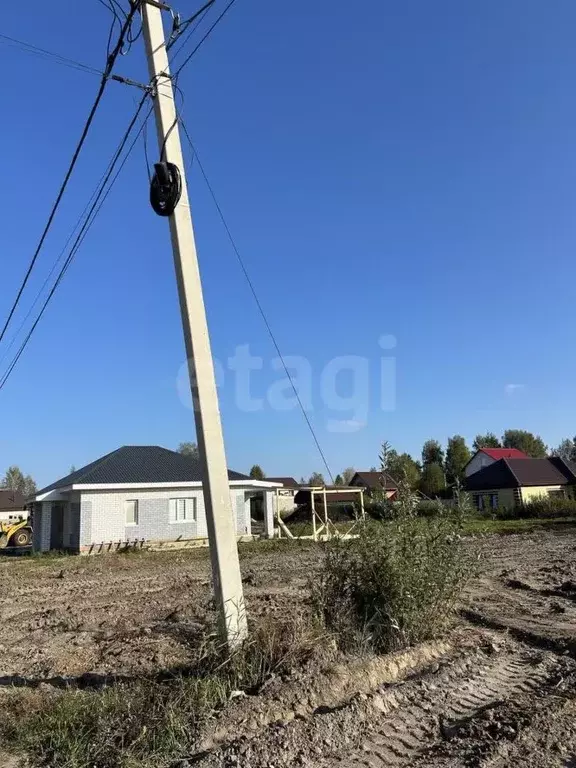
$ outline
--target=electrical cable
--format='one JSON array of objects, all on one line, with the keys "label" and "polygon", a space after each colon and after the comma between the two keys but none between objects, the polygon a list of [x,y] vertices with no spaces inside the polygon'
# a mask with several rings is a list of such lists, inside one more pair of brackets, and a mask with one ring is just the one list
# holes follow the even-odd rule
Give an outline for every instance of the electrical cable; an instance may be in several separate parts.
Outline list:
[{"label": "electrical cable", "polygon": [[334,478],[315,431],[306,411],[280,349],[277,341],[244,262],[225,218],[221,207],[217,199],[213,188],[209,181],[196,149],[190,136],[184,121],[180,118],[180,123],[191,148],[191,150],[211,196],[232,247],[235,253],[242,272],[246,280],[260,314],[280,360],[289,382],[294,392],[297,401],[324,465],[334,485]]},{"label": "electrical cable", "polygon": [[172,64],[175,60],[182,52],[185,49],[188,42],[202,23],[213,6],[209,6],[211,7],[205,9],[193,25],[189,30],[185,37],[181,41],[181,45],[172,53],[171,60]]},{"label": "electrical cable", "polygon": [[110,180],[115,167],[128,141],[142,109],[149,95],[147,92],[142,98],[115,153],[93,202],[81,228],[52,288],[46,298],[43,305],[30,330],[0,381],[0,390],[4,387],[30,340],[52,298],[100,211],[133,149],[152,111],[152,106],[141,125],[112,180]]},{"label": "electrical cable", "polygon": [[[15,343],[20,333],[28,321],[57,268],[67,251],[68,247],[89,211],[94,200],[97,196],[100,188],[104,184],[117,153],[121,151],[122,141],[121,141],[113,157],[97,184],[92,194],[73,228],[46,278],[43,283],[30,307],[0,359],[0,367],[1,367]],[[149,114],[143,124],[142,132],[145,136]]]},{"label": "electrical cable", "polygon": [[28,53],[40,56],[46,59],[53,59],[55,62],[79,71],[83,71],[95,75],[102,76],[104,72],[91,66],[48,50],[4,34],[0,34],[0,41],[19,48]]},{"label": "electrical cable", "polygon": [[211,26],[179,67],[173,77],[174,80],[176,80],[184,67],[187,65],[190,60],[195,54],[210,35],[215,28],[234,4],[237,0],[229,0],[227,5]]},{"label": "electrical cable", "polygon": [[123,26],[115,47],[111,54],[107,57],[107,61],[96,97],[85,124],[68,169],[66,173],[40,239],[4,325],[0,335],[0,342],[2,341],[19,303],[51,226],[87,136],[97,110],[102,98],[115,62],[123,46],[125,36],[129,28],[134,15],[140,3],[134,2]]},{"label": "electrical cable", "polygon": [[217,0],[208,0],[200,9],[189,18],[182,22],[179,22],[177,26],[173,30],[169,40],[166,46],[166,50],[169,51],[179,38],[192,23],[201,17],[203,17],[206,12]]}]

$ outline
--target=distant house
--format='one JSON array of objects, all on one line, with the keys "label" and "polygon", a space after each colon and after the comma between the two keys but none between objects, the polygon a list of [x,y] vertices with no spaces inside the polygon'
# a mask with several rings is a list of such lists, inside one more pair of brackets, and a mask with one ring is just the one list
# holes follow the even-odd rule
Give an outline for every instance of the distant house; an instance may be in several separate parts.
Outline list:
[{"label": "distant house", "polygon": [[475,507],[480,510],[517,507],[538,497],[563,497],[568,495],[568,491],[576,485],[576,464],[564,460],[559,457],[537,459],[525,457],[526,458],[505,458],[495,461],[467,477],[465,481],[465,489],[471,494]]},{"label": "distant house", "polygon": [[384,491],[388,499],[395,500],[397,493],[397,482],[387,473],[383,473],[379,471],[360,471],[355,473],[350,482],[350,486],[361,487],[365,487],[367,495],[371,495],[375,491]]},{"label": "distant house", "polygon": [[501,459],[525,459],[530,458],[524,453],[518,449],[498,448],[482,448],[475,453],[466,466],[464,470],[465,478]]},{"label": "distant house", "polygon": [[300,486],[293,477],[288,476],[286,477],[267,477],[267,481],[281,485],[276,492],[276,504],[275,511],[281,513],[292,511],[296,505],[295,496],[298,491]]},{"label": "distant house", "polygon": [[18,519],[20,517],[26,517],[28,513],[25,508],[25,498],[20,492],[8,489],[0,489],[0,520]]},{"label": "distant house", "polygon": [[[124,446],[38,491],[32,503],[35,550],[47,551],[51,549],[81,551],[98,551],[136,542],[184,542],[206,538],[208,534],[202,489],[202,472],[198,458],[184,455],[158,446]],[[277,483],[255,480],[245,475],[228,470],[231,508],[238,537],[251,535],[250,501],[256,493],[261,495],[265,509],[271,511]]]}]

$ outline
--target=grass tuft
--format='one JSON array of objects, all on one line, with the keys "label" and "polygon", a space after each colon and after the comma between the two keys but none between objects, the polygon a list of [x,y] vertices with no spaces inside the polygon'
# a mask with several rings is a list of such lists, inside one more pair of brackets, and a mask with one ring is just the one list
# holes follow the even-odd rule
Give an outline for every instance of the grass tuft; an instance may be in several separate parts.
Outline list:
[{"label": "grass tuft", "polygon": [[254,693],[273,676],[284,676],[311,659],[318,649],[322,630],[309,618],[302,617],[282,620],[267,618],[252,626],[249,640],[233,654],[228,653],[213,633],[208,632],[198,651],[196,662],[188,673],[163,682],[148,680],[113,685],[100,690],[34,691],[16,691],[5,703],[0,729],[4,746],[18,753],[26,752],[32,765],[65,768],[160,768],[193,751],[201,730],[215,711],[223,707],[234,691],[241,690]]}]

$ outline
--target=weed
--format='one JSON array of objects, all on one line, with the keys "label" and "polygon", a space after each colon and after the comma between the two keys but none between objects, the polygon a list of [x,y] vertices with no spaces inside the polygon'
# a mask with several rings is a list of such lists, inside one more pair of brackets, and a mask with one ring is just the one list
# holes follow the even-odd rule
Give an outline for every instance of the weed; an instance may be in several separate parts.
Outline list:
[{"label": "weed", "polygon": [[321,629],[306,617],[281,620],[266,618],[251,628],[250,639],[231,656],[214,633],[208,630],[197,650],[197,659],[187,673],[163,682],[152,680],[118,684],[98,691],[69,690],[55,694],[37,691],[25,691],[14,694],[3,711],[0,732],[4,745],[16,752],[26,752],[33,764],[59,768],[159,768],[193,750],[201,729],[215,711],[223,706],[235,690],[256,691],[273,675],[285,675],[311,658],[319,647]]},{"label": "weed", "polygon": [[435,636],[444,629],[464,584],[473,572],[471,555],[464,549],[460,533],[467,502],[463,496],[461,506],[450,509],[438,502],[437,514],[427,519],[418,519],[416,512],[417,499],[409,489],[401,489],[394,510],[395,518],[387,523],[370,522],[361,526],[358,538],[350,541],[334,540],[327,545],[324,566],[320,578],[313,586],[314,601],[328,628],[334,631],[344,649],[365,647],[380,652],[388,652]]}]

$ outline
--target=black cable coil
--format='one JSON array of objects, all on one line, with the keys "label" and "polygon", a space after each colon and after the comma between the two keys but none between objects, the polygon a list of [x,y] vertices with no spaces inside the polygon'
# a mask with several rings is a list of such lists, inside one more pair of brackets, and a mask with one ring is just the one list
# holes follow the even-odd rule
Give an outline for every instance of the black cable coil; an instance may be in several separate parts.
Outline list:
[{"label": "black cable coil", "polygon": [[175,164],[167,162],[161,162],[154,165],[155,170],[150,187],[150,204],[157,215],[166,217],[172,215],[180,199],[182,191],[182,185],[180,172],[178,168]]}]

